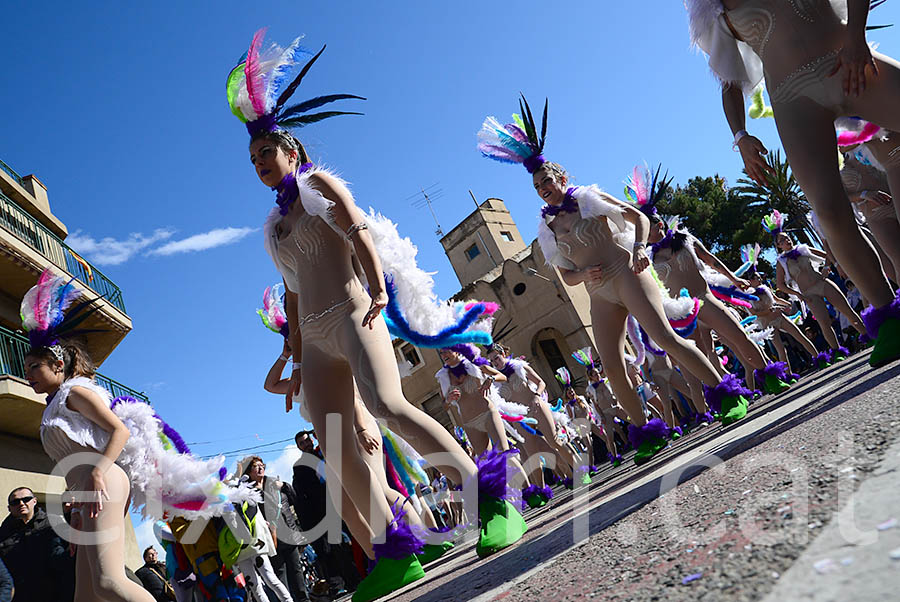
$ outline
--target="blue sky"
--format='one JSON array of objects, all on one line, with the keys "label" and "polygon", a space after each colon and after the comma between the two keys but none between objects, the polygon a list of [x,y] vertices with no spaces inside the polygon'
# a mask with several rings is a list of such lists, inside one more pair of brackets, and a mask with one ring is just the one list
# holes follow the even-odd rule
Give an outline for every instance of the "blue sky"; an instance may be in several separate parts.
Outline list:
[{"label": "blue sky", "polygon": [[[547,157],[564,164],[579,184],[596,183],[617,195],[634,164],[661,162],[679,184],[693,176],[719,173],[734,183],[742,168],[722,113],[719,92],[703,58],[688,47],[686,16],[680,1],[646,0],[629,2],[387,2],[227,2],[88,3],[8,2],[0,26],[7,68],[0,103],[0,158],[22,174],[35,173],[48,187],[52,211],[66,223],[75,244],[121,287],[135,329],[101,368],[104,373],[150,395],[153,405],[201,455],[266,444],[264,458],[274,460],[301,423],[298,413],[285,417],[282,400],[261,390],[262,379],[280,351],[280,338],[263,329],[255,313],[264,288],[279,278],[262,245],[260,228],[274,197],[256,178],[248,161],[246,129],[229,113],[224,94],[225,78],[258,27],[269,26],[269,38],[284,45],[305,32],[305,47],[329,46],[294,98],[346,91],[368,97],[368,102],[346,102],[346,110],[362,110],[366,116],[332,119],[297,132],[315,161],[332,167],[350,181],[358,204],[385,212],[418,245],[420,265],[436,272],[437,291],[446,298],[459,286],[437,240],[431,215],[406,200],[421,188],[437,183],[444,192],[435,209],[446,232],[474,209],[468,189],[481,201],[490,196],[504,198],[525,237],[533,239],[539,203],[524,169],[484,160],[475,149],[475,134],[487,113],[506,119],[516,108],[517,93],[524,92],[534,107],[551,98]],[[771,148],[779,147],[772,121],[751,122],[748,128]],[[900,23],[899,3],[890,2],[873,13],[872,23]],[[895,29],[872,34],[886,54],[900,56]]]}]

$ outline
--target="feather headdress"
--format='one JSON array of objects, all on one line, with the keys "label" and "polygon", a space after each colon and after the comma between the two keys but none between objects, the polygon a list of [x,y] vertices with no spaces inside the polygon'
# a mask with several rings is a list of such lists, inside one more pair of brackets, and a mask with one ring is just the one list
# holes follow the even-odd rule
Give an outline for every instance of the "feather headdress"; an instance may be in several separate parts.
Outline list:
[{"label": "feather headdress", "polygon": [[23,329],[27,332],[29,340],[33,349],[50,348],[60,360],[62,352],[57,346],[62,338],[97,331],[76,328],[93,313],[100,308],[91,306],[94,300],[84,301],[72,307],[72,303],[81,295],[73,284],[74,278],[57,277],[48,269],[41,274],[38,281],[24,296],[20,308],[20,313]]},{"label": "feather headdress", "polygon": [[743,263],[735,272],[735,275],[740,276],[746,273],[753,274],[757,273],[755,269],[759,258],[761,248],[758,243],[754,243],[741,246],[741,256]]},{"label": "feather headdress", "polygon": [[546,99],[539,134],[536,123],[526,99],[523,94],[519,101],[521,115],[513,114],[513,123],[503,124],[492,116],[486,118],[478,134],[478,148],[484,156],[504,163],[523,164],[529,173],[534,173],[546,162],[542,154],[546,138],[548,110],[548,103]]},{"label": "feather headdress", "polygon": [[777,210],[773,210],[771,214],[767,215],[762,218],[762,224],[764,229],[774,237],[783,230],[784,223],[786,220],[787,216],[781,213]]},{"label": "feather headdress", "polygon": [[263,296],[263,308],[257,309],[257,313],[260,317],[264,325],[271,331],[281,334],[284,338],[288,338],[289,334],[289,328],[284,306],[284,299],[283,284],[279,283],[265,289]]},{"label": "feather headdress", "polygon": [[596,368],[595,361],[593,357],[591,346],[590,346],[579,349],[571,354],[575,360],[589,370]]},{"label": "feather headdress", "polygon": [[839,147],[850,146],[861,144],[868,142],[875,138],[883,138],[886,134],[885,130],[876,124],[864,120],[856,117],[841,117],[835,120],[835,126],[837,137],[837,144]]},{"label": "feather headdress", "polygon": [[668,172],[664,174],[660,181],[659,177],[661,165],[657,166],[656,173],[651,176],[649,167],[645,166],[635,166],[625,188],[624,193],[627,199],[649,217],[656,215],[656,205],[665,195],[673,178],[667,178]]},{"label": "feather headdress", "polygon": [[350,94],[335,94],[317,97],[289,106],[285,106],[311,67],[324,51],[325,46],[307,61],[295,78],[285,87],[288,73],[297,63],[300,56],[313,54],[299,47],[300,36],[284,49],[274,43],[264,50],[263,45],[266,28],[262,28],[255,33],[247,52],[229,74],[226,85],[227,100],[233,114],[245,124],[251,136],[280,129],[300,127],[339,115],[361,115],[356,112],[334,111],[308,112],[337,100],[366,98]]},{"label": "feather headdress", "polygon": [[556,370],[555,375],[556,380],[565,388],[570,387],[572,382],[571,375],[566,367],[561,367]]}]

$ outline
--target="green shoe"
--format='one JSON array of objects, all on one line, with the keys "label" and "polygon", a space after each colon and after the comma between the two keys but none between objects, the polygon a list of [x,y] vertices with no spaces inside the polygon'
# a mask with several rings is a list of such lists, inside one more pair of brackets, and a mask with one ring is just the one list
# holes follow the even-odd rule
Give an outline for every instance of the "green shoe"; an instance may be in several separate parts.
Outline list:
[{"label": "green shoe", "polygon": [[537,508],[545,506],[549,502],[544,496],[539,493],[533,493],[527,497],[526,502],[530,509]]},{"label": "green shoe", "polygon": [[764,391],[768,394],[778,394],[790,389],[790,384],[780,379],[776,376],[772,374],[767,374],[765,377],[763,387]]},{"label": "green shoe", "polygon": [[747,399],[742,396],[729,396],[722,399],[720,419],[723,425],[726,426],[744,418],[747,414],[749,405]]},{"label": "green shoe", "polygon": [[352,602],[369,602],[392,592],[420,579],[425,577],[425,572],[416,555],[412,554],[400,559],[394,559],[386,557],[381,557],[367,577],[360,582],[352,598]]},{"label": "green shoe", "polygon": [[512,545],[522,538],[527,529],[527,525],[519,512],[507,501],[493,497],[485,497],[479,500],[480,535],[476,548],[476,552],[479,557],[483,558]]},{"label": "green shoe", "polygon": [[586,471],[581,480],[581,484],[584,485],[590,485],[592,482],[590,475]]},{"label": "green shoe", "polygon": [[439,545],[425,544],[422,553],[416,555],[421,565],[425,565],[441,557],[455,545],[451,542],[447,541],[440,544]]},{"label": "green shoe", "polygon": [[884,320],[878,331],[878,336],[875,341],[874,347],[869,358],[869,364],[873,367],[879,367],[896,360],[900,358],[900,319],[891,317]]},{"label": "green shoe", "polygon": [[635,465],[640,465],[648,461],[657,453],[668,446],[668,441],[663,438],[652,440],[647,440],[641,443],[637,449],[634,459]]}]

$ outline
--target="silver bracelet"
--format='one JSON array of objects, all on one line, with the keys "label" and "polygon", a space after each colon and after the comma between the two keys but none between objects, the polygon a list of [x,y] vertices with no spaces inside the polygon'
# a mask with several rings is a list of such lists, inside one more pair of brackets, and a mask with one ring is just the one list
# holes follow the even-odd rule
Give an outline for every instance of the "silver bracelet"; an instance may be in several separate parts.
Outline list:
[{"label": "silver bracelet", "polygon": [[368,224],[365,222],[360,222],[352,225],[347,229],[346,233],[347,239],[352,238],[353,235],[359,231],[368,229]]},{"label": "silver bracelet", "polygon": [[302,362],[293,362],[292,365],[292,372],[297,371],[301,369]]},{"label": "silver bracelet", "polygon": [[284,354],[281,354],[278,359],[281,361],[287,361],[290,359],[289,356],[285,356]]},{"label": "silver bracelet", "polygon": [[736,153],[738,150],[738,145],[739,141],[750,134],[745,130],[743,129],[735,133],[733,143],[733,149]]}]

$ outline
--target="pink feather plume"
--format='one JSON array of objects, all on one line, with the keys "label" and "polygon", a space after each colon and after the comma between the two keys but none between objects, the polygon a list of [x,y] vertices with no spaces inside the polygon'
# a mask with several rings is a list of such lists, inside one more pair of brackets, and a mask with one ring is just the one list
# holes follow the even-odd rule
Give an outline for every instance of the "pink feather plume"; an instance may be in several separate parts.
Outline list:
[{"label": "pink feather plume", "polygon": [[247,89],[252,106],[258,117],[266,114],[266,87],[261,73],[260,56],[260,52],[262,44],[267,28],[260,28],[255,34],[248,51],[244,69]]},{"label": "pink feather plume", "polygon": [[837,142],[838,146],[848,146],[865,143],[871,140],[881,129],[879,125],[867,122],[859,132],[851,131],[845,131],[840,133],[837,138]]},{"label": "pink feather plume", "polygon": [[643,205],[648,202],[650,193],[649,186],[649,169],[635,166],[633,170],[632,181],[632,186],[639,204]]},{"label": "pink feather plume", "polygon": [[37,295],[34,305],[34,316],[36,321],[42,329],[46,329],[49,325],[49,309],[53,292],[48,284],[52,280],[53,276],[49,270],[44,270],[39,279],[37,285]]}]

